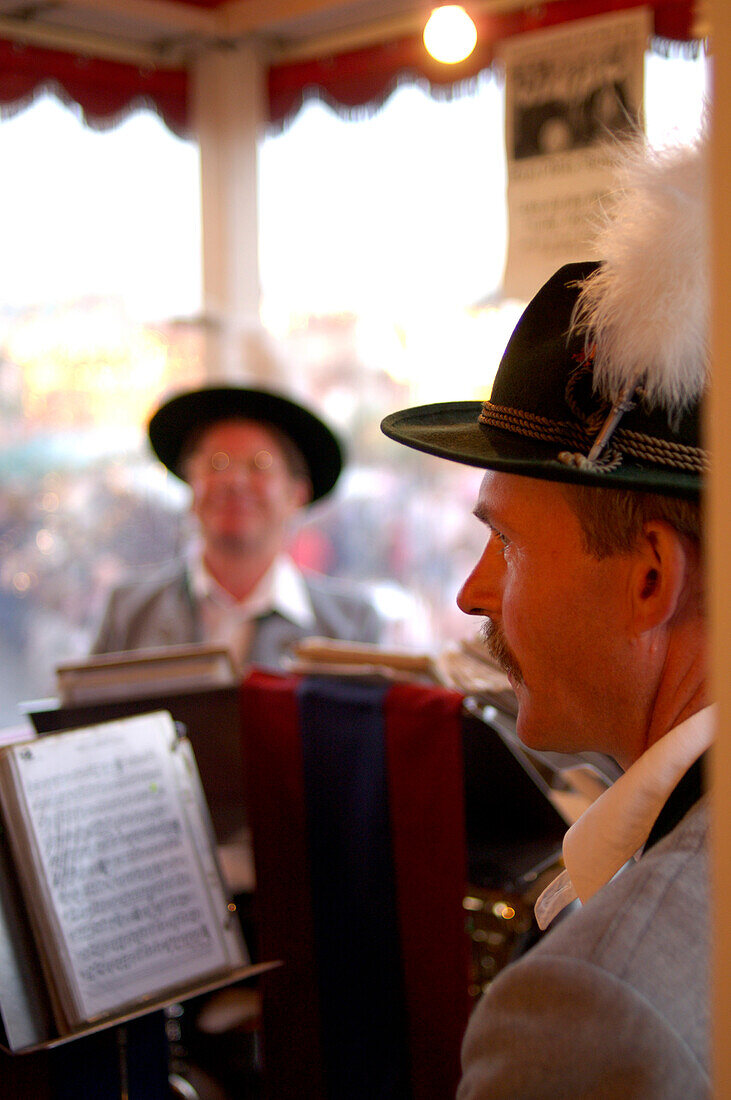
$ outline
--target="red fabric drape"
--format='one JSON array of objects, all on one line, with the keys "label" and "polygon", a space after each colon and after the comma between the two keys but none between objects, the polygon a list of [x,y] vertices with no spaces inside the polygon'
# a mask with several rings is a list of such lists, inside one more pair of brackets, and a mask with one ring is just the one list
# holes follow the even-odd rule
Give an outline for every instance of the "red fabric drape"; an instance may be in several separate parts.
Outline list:
[{"label": "red fabric drape", "polygon": [[469,942],[460,920],[467,872],[462,745],[462,696],[449,691],[406,684],[394,684],[385,701],[386,739],[392,832],[406,995],[410,1010],[411,1084],[413,1100],[452,1096],[459,1079],[459,1051],[470,1008],[468,992]]},{"label": "red fabric drape", "polygon": [[[260,955],[264,959],[282,959],[283,967],[264,978],[263,1018],[267,1097],[296,1097],[311,1100],[324,1095],[312,908],[304,902],[310,894],[303,770],[296,688],[300,680],[254,670],[241,686],[241,714],[248,809],[255,835],[257,878],[261,888],[256,897]],[[295,1006],[296,1018],[289,1027],[281,1006]]]},{"label": "red fabric drape", "polygon": [[155,110],[174,133],[181,134],[187,132],[189,126],[188,93],[189,74],[183,69],[144,69],[131,65],[106,60],[83,58],[65,52],[18,45],[0,39],[0,107],[18,110],[27,105],[40,88],[47,85],[81,107],[86,122],[94,128],[106,128],[115,125],[136,108],[145,105]]},{"label": "red fabric drape", "polygon": [[[372,825],[373,804],[380,801],[382,774],[375,760],[385,763],[389,826],[385,837],[375,828],[375,849],[361,851],[339,885],[344,894],[367,880],[375,890],[384,884],[372,868],[392,865],[401,966],[394,969],[392,981],[404,981],[410,1090],[413,1100],[434,1100],[453,1095],[459,1078],[459,1049],[469,1010],[468,982],[469,942],[464,930],[462,902],[467,874],[462,743],[462,696],[442,689],[398,684],[380,691],[373,720],[351,761],[370,762],[359,774],[364,781],[363,830]],[[349,828],[353,821],[350,774],[343,774],[343,786],[332,785],[332,736],[353,713],[341,689],[329,691],[325,680],[317,687],[320,710],[304,709],[301,689],[308,681],[254,670],[241,686],[242,739],[247,771],[247,795],[257,869],[257,910],[261,958],[283,960],[285,966],[264,978],[264,1051],[268,1097],[316,1098],[324,1095],[323,1080],[333,1080],[333,1037],[332,1004],[321,1004],[318,990],[333,997],[332,987],[323,981],[323,959],[317,965],[317,921],[312,892],[329,868],[314,863],[322,849],[312,839],[320,824],[307,814],[343,804],[334,821],[335,851],[348,850]],[[328,945],[334,959],[359,950],[350,940],[352,924],[336,916]],[[377,1060],[383,1052],[369,1047],[361,1032],[353,1033],[351,1053],[356,1061],[369,1053]],[[392,929],[384,909],[383,946],[386,950]],[[326,786],[324,802],[311,789],[312,783]],[[304,742],[308,739],[310,769],[303,765]],[[357,982],[344,999],[360,997]],[[314,735],[324,756],[312,755]],[[383,842],[388,846],[390,857],[381,863]],[[312,713],[318,713],[320,725],[311,727]],[[381,1024],[374,1021],[376,1043]]]}]

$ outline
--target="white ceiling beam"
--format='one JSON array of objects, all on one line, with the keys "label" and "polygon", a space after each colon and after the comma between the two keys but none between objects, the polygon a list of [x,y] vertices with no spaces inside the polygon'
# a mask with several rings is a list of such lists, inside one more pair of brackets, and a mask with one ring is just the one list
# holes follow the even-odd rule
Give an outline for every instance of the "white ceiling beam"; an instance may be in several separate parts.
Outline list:
[{"label": "white ceiling beam", "polygon": [[0,17],[0,38],[16,43],[63,51],[90,58],[101,58],[140,66],[175,67],[181,65],[181,58],[171,51],[161,55],[160,50],[141,44],[132,43],[116,38],[65,29],[35,22],[16,20]]},{"label": "white ceiling beam", "polygon": [[237,35],[272,30],[290,21],[303,17],[333,13],[341,14],[351,9],[363,8],[363,0],[229,0],[217,7],[216,11],[220,24],[220,29],[226,34]]},{"label": "white ceiling beam", "polygon": [[284,62],[302,60],[319,56],[328,56],[340,52],[361,49],[421,33],[425,22],[424,15],[406,15],[399,17],[392,17],[379,22],[344,30],[314,35],[298,40],[292,40],[272,44],[270,48],[270,61],[275,62]]},{"label": "white ceiling beam", "polygon": [[159,27],[161,33],[195,33],[214,36],[220,33],[220,22],[214,9],[201,8],[174,0],[72,0],[55,8],[53,13],[54,17],[62,17],[64,6],[75,12],[85,11],[114,16],[125,20],[141,23],[150,28]]}]

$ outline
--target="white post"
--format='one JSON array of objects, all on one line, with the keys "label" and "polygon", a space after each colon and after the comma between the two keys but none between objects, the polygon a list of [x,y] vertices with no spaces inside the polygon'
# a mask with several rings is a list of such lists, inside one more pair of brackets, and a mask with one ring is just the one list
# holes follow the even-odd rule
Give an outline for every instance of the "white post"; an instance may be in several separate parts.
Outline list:
[{"label": "white post", "polygon": [[268,358],[267,340],[260,322],[260,292],[258,250],[257,153],[265,118],[265,66],[256,44],[243,44],[205,52],[192,69],[194,130],[200,144],[203,252],[203,283],[206,375],[212,380],[267,382],[275,368]]}]

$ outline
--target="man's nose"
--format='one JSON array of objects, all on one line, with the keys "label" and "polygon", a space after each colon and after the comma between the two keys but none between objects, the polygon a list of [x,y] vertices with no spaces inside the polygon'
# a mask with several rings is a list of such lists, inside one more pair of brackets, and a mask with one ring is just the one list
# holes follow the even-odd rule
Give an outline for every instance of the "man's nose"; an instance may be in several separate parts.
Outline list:
[{"label": "man's nose", "polygon": [[501,605],[503,576],[505,567],[501,549],[496,548],[497,539],[491,538],[476,565],[462,586],[457,596],[457,605],[464,614],[490,617],[498,613]]},{"label": "man's nose", "polygon": [[260,464],[259,454],[252,458],[232,458],[217,470],[217,476],[222,483],[248,486],[260,482],[266,475],[268,467]]},{"label": "man's nose", "polygon": [[256,478],[257,472],[252,462],[240,459],[231,462],[227,468],[222,473],[223,477],[230,482],[241,483],[247,483]]}]

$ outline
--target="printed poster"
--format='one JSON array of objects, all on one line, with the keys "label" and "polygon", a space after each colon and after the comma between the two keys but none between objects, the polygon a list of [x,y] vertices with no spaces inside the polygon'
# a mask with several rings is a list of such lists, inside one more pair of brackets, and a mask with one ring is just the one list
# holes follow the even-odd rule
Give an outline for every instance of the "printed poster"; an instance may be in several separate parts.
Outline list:
[{"label": "printed poster", "polygon": [[644,7],[587,19],[506,40],[499,51],[505,74],[509,239],[504,284],[504,296],[529,300],[562,263],[594,258],[589,247],[600,203],[607,200],[613,185],[612,150],[641,126],[644,91],[644,55],[652,27],[651,11]]}]

